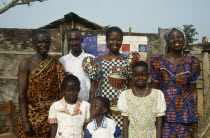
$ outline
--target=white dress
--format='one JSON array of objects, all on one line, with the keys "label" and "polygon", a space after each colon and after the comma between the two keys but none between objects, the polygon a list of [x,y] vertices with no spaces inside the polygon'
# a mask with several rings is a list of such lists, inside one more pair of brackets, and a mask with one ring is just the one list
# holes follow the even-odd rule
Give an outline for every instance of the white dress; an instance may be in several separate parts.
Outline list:
[{"label": "white dress", "polygon": [[[67,103],[66,102],[64,98],[61,100],[56,102],[51,105],[49,113],[48,120],[50,124],[53,124],[57,123],[58,125],[57,131],[56,134],[56,138],[81,138],[84,136],[83,127],[84,123],[90,121],[90,113],[89,111],[90,105],[88,102],[78,99],[78,101],[73,106]],[[73,110],[70,108],[74,108]]]},{"label": "white dress", "polygon": [[152,89],[150,94],[144,97],[138,97],[133,94],[132,89],[128,89],[128,90],[123,91],[120,95],[118,102],[118,109],[121,111],[123,116],[128,116],[129,122],[130,120],[129,127],[129,137],[132,138],[156,138],[156,125],[155,127],[156,117],[157,117],[165,115],[166,106],[164,96],[162,92],[162,91],[156,89]]}]

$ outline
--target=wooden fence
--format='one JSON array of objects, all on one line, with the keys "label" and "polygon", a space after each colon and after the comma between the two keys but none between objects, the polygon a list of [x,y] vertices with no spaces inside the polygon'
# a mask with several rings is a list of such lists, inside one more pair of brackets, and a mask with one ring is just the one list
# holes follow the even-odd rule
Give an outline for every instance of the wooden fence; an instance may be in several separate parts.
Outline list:
[{"label": "wooden fence", "polygon": [[191,56],[196,56],[201,62],[201,75],[199,81],[197,82],[198,98],[198,111],[201,118],[201,119],[199,122],[199,127],[198,131],[195,135],[195,138],[206,138],[210,137],[209,133],[210,129],[210,89],[209,83],[210,77],[210,55],[209,53],[210,49],[210,45],[200,45],[196,47],[198,48],[190,48],[190,50],[186,50],[185,53],[186,55]]}]

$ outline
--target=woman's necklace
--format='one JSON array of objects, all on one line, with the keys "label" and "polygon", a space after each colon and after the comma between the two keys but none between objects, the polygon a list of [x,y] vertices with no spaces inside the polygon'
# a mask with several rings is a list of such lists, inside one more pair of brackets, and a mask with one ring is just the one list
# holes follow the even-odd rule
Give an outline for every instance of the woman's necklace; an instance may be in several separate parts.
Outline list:
[{"label": "woman's necklace", "polygon": [[[137,96],[140,97],[135,88],[134,86],[134,90]],[[143,97],[144,97],[148,89],[148,86],[144,93]]]},{"label": "woman's necklace", "polygon": [[[174,59],[170,53],[170,58],[173,60],[171,61],[173,65],[174,63]],[[180,63],[179,62],[183,57],[183,55],[181,55],[181,56],[176,63]]]}]

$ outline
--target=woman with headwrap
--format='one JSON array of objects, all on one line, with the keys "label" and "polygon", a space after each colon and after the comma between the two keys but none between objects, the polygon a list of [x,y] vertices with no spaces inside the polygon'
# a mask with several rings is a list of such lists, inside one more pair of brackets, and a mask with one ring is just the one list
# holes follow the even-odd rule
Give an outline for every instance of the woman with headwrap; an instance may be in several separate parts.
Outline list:
[{"label": "woman with headwrap", "polygon": [[185,34],[181,29],[177,28],[172,28],[167,30],[165,34],[165,38],[168,47],[168,51],[166,55],[156,55],[152,56],[151,61],[151,67],[152,87],[157,89],[161,89],[164,93],[167,106],[166,114],[163,120],[163,129],[162,134],[163,138],[177,137],[182,138],[188,138],[192,137],[192,134],[196,132],[198,127],[197,121],[199,120],[199,117],[196,106],[197,102],[197,94],[196,83],[199,79],[200,71],[200,62],[197,58],[193,56],[189,56],[185,57],[183,54],[183,50],[186,42]]}]

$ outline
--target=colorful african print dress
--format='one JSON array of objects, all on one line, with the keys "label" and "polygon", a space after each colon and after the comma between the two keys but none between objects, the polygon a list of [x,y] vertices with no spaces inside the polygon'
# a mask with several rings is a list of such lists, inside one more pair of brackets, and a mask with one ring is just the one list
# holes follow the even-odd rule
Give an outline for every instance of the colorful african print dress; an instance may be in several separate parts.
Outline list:
[{"label": "colorful african print dress", "polygon": [[190,125],[186,125],[199,120],[199,117],[193,97],[192,93],[189,90],[189,84],[191,83],[195,83],[199,80],[200,72],[200,62],[197,58],[193,56],[187,57],[182,61],[175,65],[171,62],[169,60],[167,57],[156,55],[154,55],[151,59],[151,74],[152,80],[156,82],[160,82],[160,88],[163,92],[165,96],[166,104],[167,106],[166,115],[164,118],[165,124],[163,124],[164,129],[163,130],[163,137],[176,136],[182,137],[183,136],[190,137],[191,133],[190,132]]},{"label": "colorful african print dress", "polygon": [[128,116],[129,122],[128,137],[131,138],[156,138],[156,128],[155,124],[156,120],[156,117],[159,117],[165,115],[166,105],[164,97],[164,95],[161,91],[156,89],[152,89],[150,94],[144,97],[138,97],[133,94],[132,89],[128,89],[128,90],[123,91],[120,95],[118,102],[118,109],[121,111],[123,116]]},{"label": "colorful african print dress", "polygon": [[[29,121],[30,121],[33,129],[36,135],[34,136],[35,138],[39,137],[46,138],[50,137],[50,126],[48,122],[48,112],[52,103],[62,98],[61,89],[60,91],[61,86],[65,73],[64,69],[61,63],[57,60],[53,58],[49,57],[48,58],[41,62],[37,69],[36,69],[30,73],[28,80],[28,85],[26,95]],[[22,122],[21,116],[19,114],[18,119],[18,133],[19,137],[24,138],[29,137],[25,135],[23,131]]]},{"label": "colorful african print dress", "polygon": [[92,80],[94,80],[98,82],[98,87],[96,91],[96,96],[100,96],[108,98],[110,101],[111,108],[110,112],[108,116],[115,120],[118,124],[119,127],[122,128],[122,122],[123,124],[121,113],[117,108],[117,102],[119,95],[123,90],[127,89],[127,81],[132,78],[131,77],[131,67],[135,62],[140,60],[140,56],[136,51],[135,53],[131,53],[128,55],[123,55],[123,57],[110,61],[99,59],[100,58],[86,57],[83,61],[83,68],[84,70],[90,78]]}]

